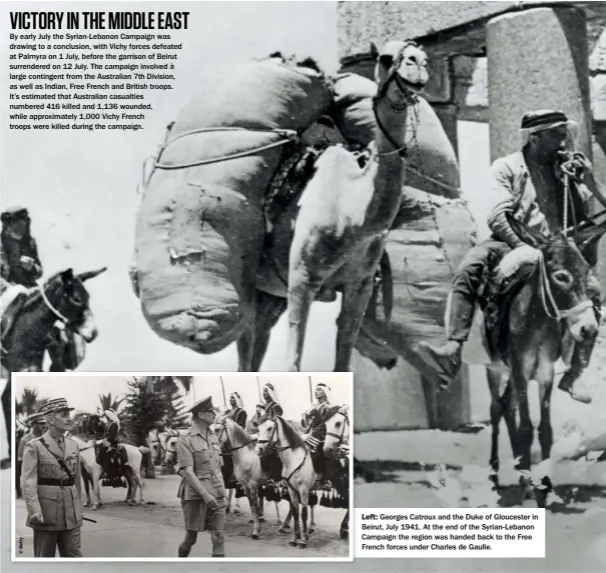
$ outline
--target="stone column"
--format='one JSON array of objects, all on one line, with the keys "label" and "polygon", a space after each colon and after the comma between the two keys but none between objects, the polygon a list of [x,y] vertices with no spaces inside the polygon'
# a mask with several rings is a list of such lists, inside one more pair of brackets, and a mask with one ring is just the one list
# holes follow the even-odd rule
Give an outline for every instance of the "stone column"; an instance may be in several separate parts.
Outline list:
[{"label": "stone column", "polygon": [[490,109],[490,130],[491,156],[493,160],[519,149],[519,127],[523,113],[536,109],[560,109],[580,124],[579,149],[591,159],[591,120],[586,19],[583,10],[572,7],[530,9],[496,17],[487,24],[488,82]]}]

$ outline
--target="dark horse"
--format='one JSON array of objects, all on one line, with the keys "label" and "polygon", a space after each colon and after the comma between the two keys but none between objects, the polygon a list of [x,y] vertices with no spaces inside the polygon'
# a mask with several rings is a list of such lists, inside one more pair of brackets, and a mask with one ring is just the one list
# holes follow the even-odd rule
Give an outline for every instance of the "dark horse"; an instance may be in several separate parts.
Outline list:
[{"label": "dark horse", "polygon": [[[550,409],[555,363],[563,354],[563,337],[567,328],[576,343],[595,336],[599,326],[593,306],[587,292],[587,284],[590,268],[580,252],[600,238],[606,229],[606,222],[577,231],[572,239],[561,233],[549,239],[510,217],[509,223],[524,242],[540,250],[542,256],[529,277],[523,279],[517,290],[513,291],[509,308],[498,331],[500,356],[508,371],[508,378],[505,385],[501,385],[501,372],[488,366],[488,378],[492,400],[491,407],[492,443],[490,463],[492,481],[497,488],[499,467],[498,446],[499,422],[505,417],[514,456],[518,461],[516,468],[520,473],[520,483],[523,501],[530,500],[542,507],[551,485],[550,477],[545,475],[539,485],[530,478],[531,450],[534,434],[529,408],[528,385],[531,380],[538,382],[540,402],[540,419],[538,434],[543,461],[549,459],[553,442]],[[516,400],[520,426],[516,428]]]},{"label": "dark horse", "polygon": [[[8,380],[2,395],[2,405],[10,444],[12,434],[10,430],[11,372],[42,372],[45,351],[51,348],[58,352],[63,352],[64,348],[57,341],[57,323],[70,335],[79,335],[88,343],[94,341],[98,333],[89,304],[90,296],[83,283],[101,274],[106,268],[97,270],[75,275],[71,269],[56,274],[47,280],[43,286],[29,291],[28,297],[10,329],[3,338],[1,359],[2,377]],[[62,356],[53,360],[57,364],[64,360]]]}]

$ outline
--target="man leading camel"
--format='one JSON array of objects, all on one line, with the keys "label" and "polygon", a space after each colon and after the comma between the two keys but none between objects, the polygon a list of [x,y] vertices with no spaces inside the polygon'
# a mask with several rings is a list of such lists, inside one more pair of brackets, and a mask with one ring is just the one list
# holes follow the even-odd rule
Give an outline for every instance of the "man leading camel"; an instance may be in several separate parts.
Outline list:
[{"label": "man leading camel", "polygon": [[[516,259],[520,264],[538,260],[539,251],[524,243],[512,229],[507,219],[509,215],[548,236],[561,230],[564,217],[564,188],[562,167],[574,174],[569,178],[570,198],[567,220],[569,225],[586,221],[588,217],[588,203],[593,195],[606,207],[606,196],[597,188],[588,160],[580,153],[573,153],[576,124],[570,121],[562,111],[540,110],[523,115],[521,127],[522,149],[494,162],[492,168],[492,190],[494,206],[488,217],[488,224],[493,234],[492,238],[472,248],[463,260],[454,278],[448,328],[449,340],[444,346],[437,348],[423,341],[419,346],[419,356],[448,383],[457,376],[462,362],[462,347],[470,332],[478,292],[488,260],[492,257],[499,257],[514,249],[520,254]],[[575,345],[570,368],[560,380],[559,389],[568,393],[574,399],[583,403],[591,403],[590,396],[574,390],[573,385],[588,364],[596,336]],[[599,323],[601,312],[600,285],[595,276],[590,274],[588,288]],[[596,244],[584,249],[583,255],[592,268],[597,264]],[[567,154],[567,165],[562,165],[562,154]]]}]

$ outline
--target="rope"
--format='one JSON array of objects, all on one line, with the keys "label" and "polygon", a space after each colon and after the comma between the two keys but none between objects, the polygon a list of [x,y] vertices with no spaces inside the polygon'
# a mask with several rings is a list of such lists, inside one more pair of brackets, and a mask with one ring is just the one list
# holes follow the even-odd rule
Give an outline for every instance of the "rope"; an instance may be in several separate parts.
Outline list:
[{"label": "rope", "polygon": [[220,127],[215,128],[204,128],[193,130],[183,133],[168,141],[161,147],[157,157],[159,159],[162,153],[173,143],[182,138],[201,133],[230,132],[253,132],[274,134],[283,136],[285,138],[276,142],[259,147],[254,149],[233,154],[216,158],[201,160],[185,164],[169,165],[156,162],[154,167],[167,170],[179,169],[202,165],[210,164],[248,156],[283,145],[295,140],[298,136],[297,132],[293,130],[283,129],[265,129],[234,127]]},{"label": "rope", "polygon": [[[271,129],[232,127],[215,127],[213,128],[202,128],[185,132],[168,141],[161,146],[156,154],[147,157],[143,164],[142,185],[137,185],[137,191],[140,195],[140,187],[144,191],[147,187],[155,169],[172,170],[183,169],[198,166],[213,164],[249,156],[278,147],[285,145],[296,140],[299,136],[295,130],[285,129]],[[274,134],[282,136],[284,139],[249,150],[215,158],[200,160],[182,164],[161,164],[159,160],[163,152],[173,143],[182,138],[202,133],[227,132],[242,132],[242,131]],[[150,160],[154,160],[154,164],[148,178],[146,176],[147,166]]]}]

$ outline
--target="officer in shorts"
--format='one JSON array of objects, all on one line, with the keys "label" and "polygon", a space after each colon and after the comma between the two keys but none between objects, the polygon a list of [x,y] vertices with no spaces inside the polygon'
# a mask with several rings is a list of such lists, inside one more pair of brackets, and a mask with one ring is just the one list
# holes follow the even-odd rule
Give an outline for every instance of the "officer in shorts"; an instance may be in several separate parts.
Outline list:
[{"label": "officer in shorts", "polygon": [[210,531],[212,543],[212,557],[225,557],[224,544],[224,531],[226,507],[225,488],[221,470],[222,460],[219,441],[211,427],[217,415],[210,396],[198,402],[189,410],[192,415],[192,425],[186,434],[180,437],[176,447],[178,472],[182,479],[178,494],[181,500],[186,532],[185,538],[178,548],[178,557],[187,557],[196,541],[199,532]]}]

